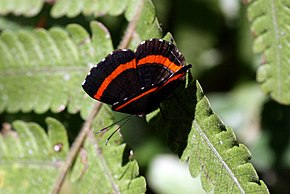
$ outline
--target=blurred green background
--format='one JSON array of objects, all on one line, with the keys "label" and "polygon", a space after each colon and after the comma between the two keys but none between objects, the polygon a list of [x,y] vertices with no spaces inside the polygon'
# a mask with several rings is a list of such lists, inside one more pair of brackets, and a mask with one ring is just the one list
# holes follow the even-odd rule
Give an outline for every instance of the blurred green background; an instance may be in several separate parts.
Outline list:
[{"label": "blurred green background", "polygon": [[[252,155],[252,162],[261,179],[265,181],[271,193],[290,193],[290,129],[290,108],[275,102],[263,94],[256,80],[256,71],[262,60],[261,56],[252,54],[252,43],[253,39],[249,28],[250,24],[247,19],[247,7],[239,0],[219,0],[215,1],[203,0],[153,0],[156,7],[157,16],[164,33],[171,32],[179,49],[184,55],[187,62],[193,65],[192,72],[194,78],[198,79],[210,101],[213,109],[222,119],[226,125],[231,126],[235,131],[238,141],[245,144],[249,149]],[[141,174],[145,176],[148,182],[148,193],[187,193],[195,188],[197,193],[201,193],[199,180],[193,180],[182,165],[176,165],[177,157],[169,149],[160,136],[163,136],[149,127],[144,120],[134,117],[122,130],[125,140],[133,150],[141,169]],[[67,18],[53,19],[49,14],[51,6],[47,4],[37,16],[32,18],[10,15],[0,18],[0,30],[9,28],[14,30],[38,26],[48,28],[52,26],[64,26],[70,23],[77,23],[89,29],[89,22],[95,18],[91,17],[79,16],[75,18]],[[60,120],[70,129],[69,134],[71,142],[80,128],[82,121],[79,115],[71,115],[65,112],[57,114],[49,112],[43,115],[37,115],[33,113],[1,114],[1,122],[10,122],[16,119],[38,122],[44,126],[44,117],[52,116]],[[96,18],[105,24],[111,33],[116,48],[126,28],[127,23],[123,15],[119,16],[106,16]],[[122,114],[116,114],[116,118],[122,118]],[[183,185],[190,185],[190,188],[184,188]],[[171,176],[165,173],[175,172]],[[193,184],[183,184],[188,181]],[[167,178],[172,176],[173,180]],[[164,166],[168,166],[164,171]]]}]

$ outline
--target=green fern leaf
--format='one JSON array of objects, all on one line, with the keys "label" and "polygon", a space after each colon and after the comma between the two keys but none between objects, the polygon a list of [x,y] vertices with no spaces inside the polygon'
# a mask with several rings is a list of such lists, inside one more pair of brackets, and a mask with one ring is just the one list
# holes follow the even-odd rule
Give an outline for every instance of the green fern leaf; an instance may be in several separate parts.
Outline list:
[{"label": "green fern leaf", "polygon": [[[137,177],[139,173],[139,168],[136,161],[131,161],[123,165],[122,163],[123,157],[123,153],[125,149],[125,144],[119,145],[114,145],[98,148],[100,147],[93,145],[102,145],[98,143],[93,139],[88,138],[85,143],[81,153],[82,156],[78,158],[75,165],[71,175],[71,183],[78,192],[76,193],[89,193],[93,191],[95,193],[130,193],[134,194],[145,193],[146,189],[145,185],[146,185],[144,177]],[[96,152],[95,146],[96,147],[102,152]],[[102,141],[103,145],[105,143]]]},{"label": "green fern leaf", "polygon": [[[79,153],[69,177],[70,183],[78,193],[101,193],[128,193],[137,194],[145,193],[146,189],[146,185],[144,177],[138,177],[139,173],[139,168],[136,161],[132,159],[132,153],[127,149],[125,149],[126,145],[121,143],[123,140],[120,133],[117,132],[110,140],[106,146],[106,140],[118,126],[113,126],[106,133],[94,135],[95,133],[90,132],[87,137],[83,146]],[[92,128],[92,131],[98,131],[104,127],[108,126],[113,122],[112,113],[108,106],[102,106],[97,116],[94,120]]]},{"label": "green fern leaf", "polygon": [[16,14],[14,15],[19,15],[30,16],[28,17],[34,16],[39,13],[42,8],[44,1],[42,0],[21,0],[13,1],[5,0],[1,0],[0,5],[1,3],[0,10],[0,15],[5,15],[11,13]]},{"label": "green fern leaf", "polygon": [[[16,121],[12,124],[17,133],[10,131],[10,132],[0,136],[0,178],[1,182],[0,189],[0,193],[6,194],[13,193],[51,193],[55,181],[61,167],[64,163],[68,152],[69,146],[66,131],[62,124],[58,121],[48,117],[46,121],[48,125],[48,135],[37,123],[26,123],[22,121]],[[118,135],[113,136],[108,145],[106,146],[104,141],[104,137],[100,135],[96,137],[94,133],[90,133],[79,153],[79,154],[66,181],[66,185],[72,187],[75,193],[145,193],[146,186],[144,177],[138,177],[139,173],[139,168],[135,160],[129,159],[124,157],[125,149],[125,144],[120,144],[122,140]],[[98,117],[95,122],[95,127],[99,127],[102,124],[107,124],[113,122],[108,118],[110,113],[105,106],[103,106]]]},{"label": "green fern leaf", "polygon": [[12,131],[5,135],[0,136],[1,141],[0,142],[0,170],[1,184],[0,193],[6,194],[11,193],[49,193],[52,185],[58,173],[58,166],[64,161],[69,147],[66,132],[63,126],[56,120],[49,117],[46,121],[48,125],[48,136],[38,124],[32,123],[25,123],[22,121],[17,121],[13,122],[13,126],[17,133],[12,133]]},{"label": "green fern leaf", "polygon": [[188,137],[188,143],[186,148],[183,153],[182,158],[184,160],[189,160],[189,168],[192,175],[194,178],[201,172],[201,179],[204,190],[209,191],[213,189],[215,193],[268,193],[268,190],[264,182],[259,179],[253,166],[248,162],[251,156],[247,148],[243,145],[236,142],[236,138],[231,128],[224,126],[218,116],[212,112],[208,100],[204,95],[198,82],[196,82],[196,100],[197,102],[195,112],[195,119],[193,123],[192,129]]},{"label": "green fern leaf", "polygon": [[51,15],[56,18],[64,16],[70,17],[74,17],[80,14],[81,13],[88,16],[88,15],[92,15],[97,16],[108,14],[113,15],[119,15],[123,12],[124,12],[127,6],[129,0],[117,0],[119,1],[111,0],[101,0],[97,1],[95,0],[91,1],[85,0],[59,0],[57,1],[56,1],[51,11]]},{"label": "green fern leaf", "polygon": [[87,31],[77,24],[71,24],[64,30],[60,28],[53,28],[48,31],[41,29],[30,31],[23,30],[18,32],[4,31],[0,37],[0,91],[1,95],[0,104],[0,112],[6,110],[9,112],[16,112],[20,110],[27,112],[33,110],[38,113],[42,113],[50,109],[54,112],[59,112],[67,107],[70,113],[75,113],[81,110],[82,117],[85,117],[90,111],[93,101],[86,96],[81,88],[81,84],[90,67],[112,50],[112,45],[109,33],[103,25],[97,22],[91,22],[92,35],[91,39]]},{"label": "green fern leaf", "polygon": [[24,26],[16,22],[11,20],[4,16],[0,16],[0,30],[2,31],[6,30],[10,30],[14,31],[22,29],[22,30],[25,29],[30,29],[33,27],[29,26]]},{"label": "green fern leaf", "polygon": [[131,21],[136,18],[136,12],[140,11],[141,13],[136,29],[135,29],[139,37],[133,37],[133,44],[129,47],[134,47],[142,40],[148,39],[154,37],[161,37],[161,31],[156,15],[155,8],[151,0],[120,0],[116,1],[112,0],[102,0],[97,2],[93,1],[79,0],[58,0],[52,8],[51,15],[57,18],[63,16],[74,17],[81,13],[85,15],[92,15],[97,16],[106,14],[113,15],[119,15],[125,11],[125,16],[128,21]]},{"label": "green fern leaf", "polygon": [[136,27],[137,34],[141,37],[137,37],[139,38],[134,37],[136,42],[135,43],[139,44],[140,40],[144,40],[149,39],[153,37],[160,38],[162,34],[161,31],[162,31],[159,25],[159,23],[156,17],[156,13],[154,5],[151,0],[141,0],[143,1],[137,0],[131,0],[125,13],[125,17],[128,21],[132,21],[135,17],[136,11],[137,10],[141,7],[141,11],[139,21]]},{"label": "green fern leaf", "polygon": [[252,23],[251,29],[255,36],[255,39],[253,48],[255,52],[264,54],[265,62],[258,70],[257,75],[257,80],[262,83],[262,88],[266,93],[270,93],[271,97],[280,103],[289,104],[290,102],[290,95],[289,91],[290,85],[290,67],[289,69],[290,61],[290,54],[289,50],[290,38],[290,27],[289,29],[290,21],[290,1],[286,0],[267,1],[265,0],[251,0],[248,9],[248,15],[249,19]]}]

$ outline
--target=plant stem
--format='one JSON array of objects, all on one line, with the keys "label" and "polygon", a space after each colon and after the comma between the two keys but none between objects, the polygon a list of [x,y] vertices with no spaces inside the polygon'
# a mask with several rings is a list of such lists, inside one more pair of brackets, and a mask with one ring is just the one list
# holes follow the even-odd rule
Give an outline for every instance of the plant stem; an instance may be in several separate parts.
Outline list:
[{"label": "plant stem", "polygon": [[84,140],[85,140],[87,135],[91,128],[92,123],[96,115],[99,111],[102,105],[102,103],[95,103],[95,104],[91,112],[80,131],[71,148],[67,156],[65,163],[61,166],[58,177],[57,178],[54,184],[53,191],[52,189],[52,194],[58,194],[59,192],[65,177],[68,171],[76,157],[79,151],[83,144]]}]

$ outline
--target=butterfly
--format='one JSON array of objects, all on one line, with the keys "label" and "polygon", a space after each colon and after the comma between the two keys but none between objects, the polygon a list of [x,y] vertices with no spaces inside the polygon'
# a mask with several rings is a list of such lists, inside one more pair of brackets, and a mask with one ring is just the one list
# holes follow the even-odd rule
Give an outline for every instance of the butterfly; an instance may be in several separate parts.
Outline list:
[{"label": "butterfly", "polygon": [[159,108],[162,101],[170,96],[172,92],[184,79],[191,66],[186,64],[184,56],[179,52],[177,48],[173,43],[160,39],[155,38],[141,42],[136,49],[135,52],[129,49],[119,49],[112,52],[91,69],[87,75],[82,85],[83,89],[90,97],[107,104],[112,105],[112,110],[133,115],[143,116]]}]

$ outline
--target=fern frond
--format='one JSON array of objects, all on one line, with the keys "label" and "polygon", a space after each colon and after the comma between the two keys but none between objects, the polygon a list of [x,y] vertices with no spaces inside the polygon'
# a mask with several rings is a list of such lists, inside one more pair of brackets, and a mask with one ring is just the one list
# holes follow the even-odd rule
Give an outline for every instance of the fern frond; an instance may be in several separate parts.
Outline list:
[{"label": "fern frond", "polygon": [[192,129],[188,137],[187,146],[182,156],[182,160],[189,160],[189,168],[192,175],[194,177],[201,173],[201,179],[204,190],[209,191],[213,189],[215,193],[270,193],[263,181],[259,180],[256,172],[253,166],[249,163],[250,155],[249,151],[243,144],[239,144],[236,142],[236,138],[231,128],[225,126],[216,114],[211,110],[208,99],[204,95],[198,82],[196,82],[196,98],[197,102],[195,112],[195,119],[193,123]]},{"label": "fern frond", "polygon": [[82,90],[81,84],[90,67],[112,50],[112,45],[109,33],[103,25],[97,22],[91,22],[92,35],[92,39],[86,30],[77,24],[68,25],[66,30],[56,27],[49,30],[39,29],[32,31],[23,30],[18,32],[4,31],[0,37],[0,91],[1,95],[0,104],[0,112],[6,110],[9,112],[16,112],[20,110],[26,112],[33,110],[38,113],[42,113],[50,109],[54,112],[59,112],[67,107],[70,113],[75,113],[81,110],[82,116],[85,117],[92,107],[93,100],[89,99]]},{"label": "fern frond", "polygon": [[48,126],[48,136],[45,132],[37,123],[26,123],[22,121],[17,121],[13,122],[13,127],[17,133],[10,132],[4,135],[0,135],[0,163],[1,185],[0,193],[49,193],[52,185],[58,173],[58,169],[65,159],[69,146],[65,129],[57,120],[47,117],[46,122]]},{"label": "fern frond", "polygon": [[76,190],[78,190],[78,193],[126,193],[138,194],[145,193],[146,189],[145,185],[146,185],[144,177],[137,177],[139,173],[139,168],[137,162],[134,160],[129,162],[124,165],[121,164],[123,155],[125,148],[125,144],[107,147],[103,147],[102,152],[97,153],[97,152],[94,146],[95,142],[91,139],[87,139],[81,152],[82,157],[86,157],[84,162],[84,158],[78,157],[77,162],[73,171],[72,172],[70,181],[74,185]]},{"label": "fern frond", "polygon": [[257,80],[262,83],[262,88],[265,92],[270,94],[273,99],[281,103],[288,104],[290,103],[290,95],[289,91],[290,85],[290,29],[290,1],[284,0],[267,1],[265,0],[250,0],[248,8],[248,15],[249,19],[252,23],[251,30],[255,36],[255,39],[253,47],[254,52],[259,53],[263,53],[265,60],[264,64],[258,69],[257,76]]},{"label": "fern frond", "polygon": [[[110,140],[106,146],[106,140],[108,137],[118,126],[113,126],[110,130],[103,134],[96,135],[92,132],[89,133],[69,175],[70,184],[74,185],[75,190],[79,193],[132,193],[137,194],[145,193],[146,189],[146,185],[144,177],[139,177],[139,168],[136,161],[132,159],[132,153],[127,149],[125,149],[126,145],[122,144],[123,140],[120,133],[116,133]],[[102,106],[97,116],[94,120],[92,128],[92,131],[98,131],[105,126],[109,126],[113,122],[111,110],[106,106]]]},{"label": "fern frond", "polygon": [[[48,135],[37,123],[26,123],[22,121],[14,121],[13,126],[17,133],[11,131],[0,136],[0,166],[1,186],[0,193],[6,194],[13,193],[51,193],[60,169],[65,162],[69,147],[66,131],[63,125],[58,121],[52,118],[47,118],[46,122],[48,126]],[[77,158],[66,180],[66,185],[71,185],[75,193],[145,193],[146,188],[145,179],[139,176],[139,168],[136,161],[124,157],[125,148],[125,144],[121,144],[122,140],[120,136],[116,135],[110,140],[109,145],[105,145],[105,138],[99,135],[96,140],[95,134],[90,133],[79,153]],[[112,122],[108,118],[109,111],[105,110],[105,105],[99,113],[104,117],[98,117],[95,123],[95,127],[99,127],[99,124],[105,121]]]},{"label": "fern frond", "polygon": [[88,16],[91,15],[97,16],[109,14],[112,15],[120,15],[126,8],[129,1],[130,0],[117,0],[119,1],[111,0],[95,0],[91,1],[85,0],[60,0],[56,1],[51,11],[51,15],[56,18],[58,18],[64,16],[70,17],[74,17],[82,13],[83,14]]},{"label": "fern frond", "polygon": [[139,7],[143,8],[139,11],[141,11],[141,14],[138,23],[136,27],[136,31],[139,36],[140,37],[133,36],[133,40],[137,41],[137,44],[139,44],[140,40],[144,40],[152,38],[152,37],[159,38],[161,37],[162,33],[159,23],[156,17],[156,13],[154,5],[151,0],[130,0],[130,2],[127,9],[125,13],[125,18],[129,21],[131,21],[135,19],[136,9],[137,11]]},{"label": "fern frond", "polygon": [[28,17],[34,16],[39,13],[42,8],[43,4],[44,4],[44,0],[19,0],[13,1],[5,0],[1,0],[0,5],[1,3],[0,10],[0,15],[5,15],[11,13],[16,14],[14,15],[19,15],[30,16]]}]

